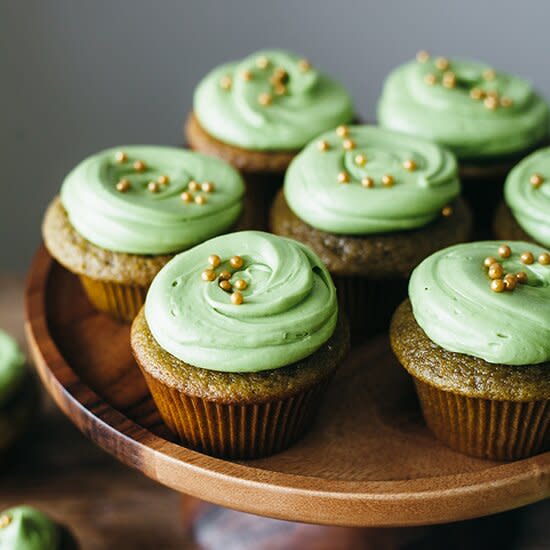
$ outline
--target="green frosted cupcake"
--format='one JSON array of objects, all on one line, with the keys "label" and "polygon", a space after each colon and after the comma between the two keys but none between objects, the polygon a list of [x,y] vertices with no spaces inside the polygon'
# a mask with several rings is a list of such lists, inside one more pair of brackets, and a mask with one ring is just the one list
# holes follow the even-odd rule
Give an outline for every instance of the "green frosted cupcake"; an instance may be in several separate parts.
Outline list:
[{"label": "green frosted cupcake", "polygon": [[494,459],[518,459],[548,450],[550,446],[550,262],[539,260],[546,250],[525,242],[512,241],[505,245],[492,241],[485,241],[453,246],[435,253],[420,264],[412,274],[409,287],[410,300],[401,305],[393,318],[390,335],[393,350],[401,363],[413,377],[427,424],[437,437],[450,446],[467,454]]},{"label": "green frosted cupcake", "polygon": [[386,329],[394,309],[405,297],[408,278],[414,267],[424,258],[440,248],[469,239],[471,224],[469,209],[459,197],[460,185],[454,156],[431,142],[372,126],[342,126],[320,136],[308,145],[292,163],[286,174],[284,189],[276,198],[271,214],[271,227],[276,234],[296,239],[311,247],[319,256],[334,277],[341,305],[349,317],[354,338],[358,340],[375,332]]},{"label": "green frosted cupcake", "polygon": [[311,422],[323,391],[348,349],[348,328],[338,313],[336,292],[329,273],[316,256],[302,244],[266,233],[249,231],[231,234],[215,238],[177,256],[167,264],[155,278],[148,293],[145,306],[132,324],[131,339],[132,349],[164,421],[187,445],[214,455],[237,458],[249,458],[268,455],[286,448],[300,436]]},{"label": "green frosted cupcake", "polygon": [[148,286],[158,271],[174,254],[234,228],[242,212],[244,185],[238,173],[226,163],[200,154],[174,148],[154,146],[128,146],[101,152],[83,161],[65,178],[60,195],[49,207],[43,223],[43,234],[46,246],[54,258],[80,278],[89,298],[96,308],[122,320],[132,320],[143,303]]}]

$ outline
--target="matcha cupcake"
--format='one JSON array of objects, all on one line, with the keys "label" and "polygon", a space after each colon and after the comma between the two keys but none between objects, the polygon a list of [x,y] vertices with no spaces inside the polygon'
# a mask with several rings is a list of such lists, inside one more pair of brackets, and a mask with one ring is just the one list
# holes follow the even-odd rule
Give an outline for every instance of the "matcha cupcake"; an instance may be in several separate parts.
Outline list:
[{"label": "matcha cupcake", "polygon": [[532,241],[546,247],[550,247],[550,148],[544,148],[523,159],[510,173],[506,181],[504,190],[505,202],[500,204],[495,217],[494,230],[496,236],[500,239],[506,240],[510,239]]},{"label": "matcha cupcake", "polygon": [[547,140],[549,128],[549,112],[547,104],[533,89],[531,84],[515,76],[501,72],[482,62],[431,56],[426,52],[419,52],[417,59],[395,69],[386,80],[378,109],[379,122],[384,127],[432,140],[451,150],[458,157],[465,195],[474,207],[478,229],[487,233],[493,212],[502,195],[502,187],[506,174],[521,158]]},{"label": "matcha cupcake", "polygon": [[11,449],[28,428],[33,418],[37,400],[37,388],[25,363],[25,359],[16,342],[7,334],[0,330],[0,459]]},{"label": "matcha cupcake", "polygon": [[265,50],[253,54],[242,60],[225,64],[212,70],[199,84],[194,94],[193,111],[189,116],[185,128],[186,139],[193,149],[218,157],[230,163],[243,173],[247,186],[247,218],[254,228],[266,228],[268,209],[275,192],[282,184],[284,172],[292,159],[302,147],[318,134],[339,124],[350,122],[354,116],[351,97],[341,85],[315,68],[306,60],[283,50]]},{"label": "matcha cupcake", "polygon": [[79,546],[74,537],[65,527],[57,524],[42,512],[29,506],[19,506],[0,512],[0,547],[4,550],[77,550]]},{"label": "matcha cupcake", "polygon": [[212,455],[230,458],[250,458],[269,455],[288,447],[301,435],[311,422],[323,391],[349,348],[347,326],[338,313],[336,292],[328,271],[310,250],[299,243],[262,232],[247,231],[217,237],[177,256],[166,265],[155,278],[148,293],[145,306],[133,322],[131,334],[132,350],[164,421],[186,445]]},{"label": "matcha cupcake", "polygon": [[49,205],[43,224],[43,235],[46,246],[53,257],[70,271],[78,275],[91,302],[98,309],[120,320],[131,321],[143,304],[148,286],[163,265],[176,253],[234,228],[241,214],[244,185],[237,171],[224,162],[196,153],[174,148],[154,146],[127,146],[122,148],[106,150],[84,160],[66,177],[59,196]]},{"label": "matcha cupcake", "polygon": [[406,296],[408,278],[414,267],[424,258],[440,248],[469,239],[471,218],[467,205],[459,198],[460,188],[456,162],[452,154],[427,141],[372,126],[341,126],[313,140],[293,162],[287,172],[283,191],[277,195],[270,215],[273,233],[298,240],[312,248],[325,264],[333,276],[339,295],[340,304],[350,320],[353,339],[358,342],[366,336],[387,328],[393,311]]},{"label": "matcha cupcake", "polygon": [[468,454],[481,457],[506,460],[519,459],[550,449],[550,256],[546,250],[530,243],[513,241],[506,245],[490,241],[453,246],[435,253],[420,264],[412,274],[409,287],[410,300],[403,303],[395,313],[390,330],[392,348],[401,364],[412,375],[426,422],[435,435],[449,446]]}]

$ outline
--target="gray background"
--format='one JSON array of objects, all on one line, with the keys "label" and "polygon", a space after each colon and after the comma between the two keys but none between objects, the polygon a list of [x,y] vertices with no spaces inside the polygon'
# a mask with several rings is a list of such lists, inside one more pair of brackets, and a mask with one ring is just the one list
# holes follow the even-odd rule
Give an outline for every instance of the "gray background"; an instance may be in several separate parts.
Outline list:
[{"label": "gray background", "polygon": [[500,68],[533,80],[544,95],[550,97],[550,69],[547,31],[550,18],[550,2],[460,0],[451,4],[445,1],[378,1],[324,0],[154,1],[0,0],[0,160],[1,164],[0,229],[0,270],[25,270],[40,239],[40,222],[44,208],[58,189],[65,174],[85,156],[106,147],[130,143],[176,144],[182,141],[181,125],[190,107],[194,85],[211,67],[264,47],[285,47],[300,53],[345,83],[353,94],[359,114],[372,120],[383,79],[389,70],[424,48],[441,55],[460,55],[485,60]]}]

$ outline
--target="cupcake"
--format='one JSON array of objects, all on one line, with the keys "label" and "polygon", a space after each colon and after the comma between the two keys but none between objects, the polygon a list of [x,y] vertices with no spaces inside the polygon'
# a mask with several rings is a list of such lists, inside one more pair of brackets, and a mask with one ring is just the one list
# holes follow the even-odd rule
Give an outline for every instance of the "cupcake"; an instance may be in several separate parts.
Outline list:
[{"label": "cupcake", "polygon": [[63,526],[57,524],[42,512],[29,506],[19,506],[0,512],[0,548],[7,550],[77,550],[79,546],[73,535]]},{"label": "cupcake", "polygon": [[440,57],[432,57],[426,52],[420,52],[415,60],[395,69],[386,80],[378,108],[379,123],[384,127],[432,140],[451,150],[458,158],[465,196],[470,200],[475,210],[476,224],[479,230],[487,232],[493,212],[501,197],[505,176],[517,161],[548,139],[549,113],[547,104],[533,89],[531,84],[515,76],[497,71],[485,63]]},{"label": "cupcake", "polygon": [[83,161],[66,178],[62,186],[60,197],[55,198],[47,210],[43,225],[44,241],[51,255],[61,264],[79,277],[91,303],[98,309],[120,320],[131,321],[143,304],[148,286],[163,265],[176,253],[234,228],[241,214],[244,185],[237,171],[222,161],[181,149],[153,146],[129,146],[103,151]]},{"label": "cupcake", "polygon": [[311,247],[326,265],[333,276],[338,291],[340,304],[350,320],[353,340],[358,341],[388,327],[391,314],[406,295],[408,277],[415,266],[424,258],[440,248],[469,239],[471,218],[467,205],[459,198],[460,187],[454,156],[431,142],[371,126],[341,126],[322,135],[306,147],[291,164],[287,172],[283,191],[277,195],[271,213],[271,225],[274,233],[295,239]]},{"label": "cupcake", "polygon": [[177,256],[166,265],[155,278],[148,293],[145,305],[134,321],[131,332],[132,350],[165,423],[188,446],[212,455],[229,458],[251,458],[269,455],[288,447],[302,434],[311,422],[324,389],[349,348],[347,326],[338,313],[336,294],[330,275],[318,258],[306,247],[296,242],[261,232],[247,231],[217,237]]},{"label": "cupcake", "polygon": [[253,228],[264,229],[267,224],[268,210],[275,192],[282,184],[284,172],[292,159],[302,147],[318,134],[339,124],[351,121],[353,117],[353,108],[350,96],[340,84],[311,65],[308,61],[288,52],[279,50],[264,50],[239,61],[228,63],[214,69],[199,84],[194,94],[193,111],[188,118],[185,129],[186,139],[193,149],[218,157],[230,163],[243,173],[247,186],[247,218]]},{"label": "cupcake", "polygon": [[396,311],[390,330],[391,345],[398,360],[413,378],[427,425],[438,438],[450,447],[470,455],[499,460],[519,459],[550,449],[550,256],[544,248],[524,242],[513,241],[506,245],[490,241],[451,246],[428,257],[413,272],[409,287],[409,298]]},{"label": "cupcake", "polygon": [[532,241],[546,247],[550,247],[550,148],[544,148],[523,159],[510,173],[506,180],[504,192],[505,202],[500,204],[495,217],[494,231],[497,238],[505,240],[513,239],[518,240]]},{"label": "cupcake", "polygon": [[0,458],[6,454],[26,431],[30,424],[36,407],[36,386],[25,363],[25,359],[16,342],[7,334],[0,330]]}]

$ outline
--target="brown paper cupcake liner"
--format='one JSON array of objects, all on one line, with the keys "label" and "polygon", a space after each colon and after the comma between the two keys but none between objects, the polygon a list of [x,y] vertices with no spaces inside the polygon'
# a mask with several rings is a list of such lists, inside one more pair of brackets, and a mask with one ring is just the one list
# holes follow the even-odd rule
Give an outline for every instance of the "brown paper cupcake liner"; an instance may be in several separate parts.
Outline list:
[{"label": "brown paper cupcake liner", "polygon": [[322,395],[327,385],[328,379],[302,392],[280,400],[256,403],[224,403],[212,401],[189,395],[166,385],[149,374],[142,368],[142,372],[163,420],[172,431],[179,436],[183,443],[196,450],[218,457],[238,459],[258,458],[276,453],[285,449],[301,437],[310,424],[319,406]]},{"label": "brown paper cupcake liner", "polygon": [[148,287],[136,285],[129,285],[95,279],[80,274],[79,278],[88,298],[95,308],[109,315],[119,321],[130,322],[134,319],[143,305],[144,304]]},{"label": "brown paper cupcake liner", "polygon": [[408,280],[379,280],[358,276],[352,276],[332,275],[337,291],[339,305],[346,314],[349,322],[352,344],[359,344],[368,338],[388,329],[391,318],[396,308],[407,296]]},{"label": "brown paper cupcake liner", "polygon": [[451,448],[472,456],[497,460],[514,460],[524,458],[550,449],[550,400],[542,400],[526,402],[502,401],[469,397],[443,390],[414,377],[416,388],[426,423],[435,436]]}]

